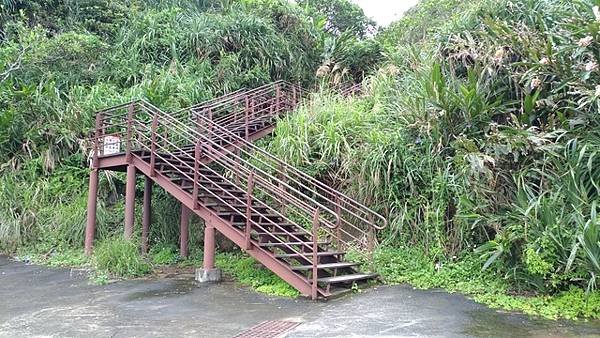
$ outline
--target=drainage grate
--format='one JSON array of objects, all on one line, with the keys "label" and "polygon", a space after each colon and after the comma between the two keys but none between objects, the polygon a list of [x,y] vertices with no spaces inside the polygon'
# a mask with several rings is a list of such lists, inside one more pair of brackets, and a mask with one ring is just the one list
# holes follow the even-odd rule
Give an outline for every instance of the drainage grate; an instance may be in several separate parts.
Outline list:
[{"label": "drainage grate", "polygon": [[265,321],[249,329],[238,334],[233,338],[271,338],[282,337],[282,335],[290,331],[299,325],[300,323],[296,322],[284,321]]}]

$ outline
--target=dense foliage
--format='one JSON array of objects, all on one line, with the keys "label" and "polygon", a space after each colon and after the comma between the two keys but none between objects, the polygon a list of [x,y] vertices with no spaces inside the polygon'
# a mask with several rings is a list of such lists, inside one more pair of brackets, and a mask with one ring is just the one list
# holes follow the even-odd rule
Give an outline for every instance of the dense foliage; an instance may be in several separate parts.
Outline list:
[{"label": "dense foliage", "polygon": [[298,4],[307,8],[313,17],[317,20],[319,25],[326,31],[335,35],[339,35],[345,33],[350,33],[359,37],[363,37],[369,34],[374,34],[377,29],[376,23],[371,19],[367,17],[362,9],[359,5],[343,0],[332,0],[328,1],[310,0],[297,0]]},{"label": "dense foliage", "polygon": [[[391,220],[389,229],[379,234],[380,246],[375,265],[389,283],[409,282],[420,287],[439,287],[466,292],[490,304],[555,317],[598,317],[600,261],[600,220],[597,215],[600,189],[599,116],[600,9],[598,0],[424,0],[400,20],[369,39],[375,28],[358,7],[346,1],[297,1],[297,5],[281,0],[145,0],[27,1],[7,0],[0,2],[0,252],[31,245],[40,254],[55,253],[55,262],[77,262],[86,259],[69,251],[83,244],[87,180],[85,136],[92,124],[93,111],[142,96],[165,110],[179,108],[243,87],[285,78],[311,87],[315,78],[335,85],[364,79],[365,96],[345,99],[323,91],[313,95],[313,103],[280,122],[274,138],[267,145],[272,152],[384,213]],[[159,243],[151,254],[155,264],[173,263],[178,259],[172,245],[177,239],[178,204],[157,188],[152,243]],[[101,180],[102,196],[98,213],[100,240],[122,232],[122,176],[106,174]],[[294,294],[270,273],[252,271],[253,261],[225,255],[220,263],[246,283],[276,294]],[[135,275],[148,270],[143,261],[112,261],[117,255],[129,255],[136,248],[110,239],[102,244],[99,264],[118,265],[115,275]],[[193,241],[199,242],[200,224],[192,224]],[[515,293],[535,298],[510,297]]]},{"label": "dense foliage", "polygon": [[[93,124],[94,112],[105,107],[142,97],[165,110],[183,107],[244,87],[252,87],[281,78],[311,86],[316,71],[324,59],[325,40],[335,37],[315,24],[311,16],[317,9],[294,5],[282,0],[253,0],[235,1],[217,0],[195,1],[90,0],[82,1],[44,0],[28,1],[8,0],[1,3],[0,39],[0,249],[10,250],[27,243],[51,243],[40,248],[49,250],[81,244],[85,217],[88,150],[83,141]],[[122,221],[122,176],[106,173],[101,179],[101,199],[99,209],[99,238],[105,238],[120,228]],[[164,192],[156,191],[157,211],[153,237],[155,241],[174,242],[178,236],[174,226],[178,207]]]},{"label": "dense foliage", "polygon": [[316,175],[351,192],[389,216],[392,226],[380,236],[385,245],[399,248],[416,247],[442,271],[467,258],[478,257],[481,274],[492,273],[506,281],[508,292],[554,294],[576,287],[588,292],[596,289],[600,272],[600,220],[597,214],[600,189],[599,123],[600,93],[598,65],[600,54],[600,19],[595,0],[570,1],[488,0],[472,2],[431,0],[422,2],[405,17],[378,36],[388,58],[388,63],[364,83],[368,91],[366,97],[350,100],[324,94],[316,96],[320,102],[279,124],[270,149],[294,164],[303,166]]}]

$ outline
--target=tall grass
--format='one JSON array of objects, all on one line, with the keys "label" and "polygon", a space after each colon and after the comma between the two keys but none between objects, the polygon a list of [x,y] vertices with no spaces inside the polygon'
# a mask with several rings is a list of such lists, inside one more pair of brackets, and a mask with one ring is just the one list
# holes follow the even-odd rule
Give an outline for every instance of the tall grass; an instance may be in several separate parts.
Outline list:
[{"label": "tall grass", "polygon": [[[309,82],[320,61],[321,33],[303,8],[281,1],[129,1],[53,2],[32,0],[2,2],[0,46],[0,249],[11,251],[20,246],[32,244],[48,247],[78,246],[82,243],[85,218],[89,150],[84,141],[93,125],[95,111],[136,98],[144,98],[164,109],[172,110],[191,105],[246,86],[251,87],[280,79]],[[110,237],[122,228],[123,175],[101,176],[98,216],[98,236],[100,240]],[[158,190],[155,195],[155,221],[152,230],[152,242],[177,242],[178,208],[174,200]],[[193,241],[200,242],[199,225],[193,223]]]},{"label": "tall grass", "polygon": [[[364,83],[367,90],[366,97],[345,99],[322,92],[313,102],[279,124],[271,147],[272,151],[350,193],[389,216],[392,226],[379,237],[389,245],[414,245],[422,247],[434,261],[452,259],[474,249],[481,259],[481,267],[507,277],[515,288],[551,293],[576,285],[592,290],[597,284],[598,243],[595,207],[599,199],[597,143],[598,109],[598,22],[592,12],[593,1],[504,1],[467,3],[425,1],[395,27],[412,27],[404,32],[394,27],[379,37],[387,46],[388,64]],[[454,19],[431,25],[429,18],[447,17]],[[435,15],[439,9],[457,5],[445,15]]]}]

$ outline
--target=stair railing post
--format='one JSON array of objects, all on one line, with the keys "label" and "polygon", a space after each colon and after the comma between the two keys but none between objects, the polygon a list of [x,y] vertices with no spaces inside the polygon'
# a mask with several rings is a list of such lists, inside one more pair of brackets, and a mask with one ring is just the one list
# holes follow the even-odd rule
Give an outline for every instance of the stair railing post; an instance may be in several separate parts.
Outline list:
[{"label": "stair railing post", "polygon": [[370,269],[373,270],[374,266],[373,257],[374,259],[375,238],[375,229],[373,225],[374,223],[373,216],[371,213],[368,217],[369,221],[368,240],[367,246],[368,244],[368,258],[370,266]]},{"label": "stair railing post", "polygon": [[245,128],[244,137],[247,142],[249,139],[249,123],[250,105],[250,101],[248,97],[246,95],[245,102],[246,107],[245,111],[245,115],[244,126]]},{"label": "stair railing post", "polygon": [[133,127],[133,121],[135,109],[135,103],[133,103],[129,105],[127,118],[127,130],[126,157],[126,161],[127,163],[131,163],[132,155],[132,149]]},{"label": "stair railing post", "polygon": [[339,192],[335,192],[335,212],[337,216],[336,227],[336,237],[337,245],[338,249],[342,250],[341,229],[341,201]]},{"label": "stair railing post", "polygon": [[277,82],[276,87],[275,108],[275,113],[276,115],[279,114],[280,110],[281,92],[280,84],[278,83]]},{"label": "stair railing post", "polygon": [[293,83],[292,86],[292,98],[291,109],[294,109],[296,107],[297,101],[297,89],[295,85]]},{"label": "stair railing post", "polygon": [[151,165],[150,172],[150,177],[154,177],[156,176],[155,167],[156,160],[157,142],[157,137],[158,117],[158,113],[155,113],[153,119],[151,129],[151,142],[150,167]]},{"label": "stair railing post", "polygon": [[236,98],[233,104],[234,105],[233,112],[233,121],[236,122],[238,121],[238,110],[237,108],[240,101],[238,98]]},{"label": "stair railing post", "polygon": [[251,241],[251,229],[252,205],[253,195],[252,197],[254,186],[254,171],[251,171],[248,177],[246,201],[247,202],[246,209],[246,215],[245,238],[245,250],[251,250],[252,246]]},{"label": "stair railing post", "polygon": [[312,275],[311,296],[312,300],[316,300],[318,295],[318,241],[319,219],[319,208],[317,208],[314,213],[313,217],[312,236],[313,243],[312,248]]},{"label": "stair railing post", "polygon": [[212,132],[214,128],[213,123],[213,112],[211,108],[209,106],[208,109],[208,115],[207,113],[208,119],[208,124],[209,124],[207,129]]},{"label": "stair railing post", "polygon": [[[286,179],[287,173],[286,168],[283,163],[279,163],[279,188],[282,192],[286,193],[286,189],[285,184],[287,184]],[[281,202],[281,214],[285,214],[287,209],[285,200],[282,199],[280,202]]]},{"label": "stair railing post", "polygon": [[196,143],[195,147],[195,151],[194,172],[193,193],[192,192],[193,204],[193,209],[196,210],[199,208],[198,198],[199,188],[199,164],[201,157],[201,146],[202,144],[200,138]]},{"label": "stair railing post", "polygon": [[236,148],[235,151],[235,156],[236,154],[235,161],[235,181],[238,186],[241,184],[240,172],[241,170],[240,171],[241,162],[240,164],[241,158],[241,148]]},{"label": "stair railing post", "polygon": [[104,136],[103,133],[101,134],[103,114],[99,112],[96,116],[95,127],[95,133],[93,147],[94,147],[93,152],[92,166],[94,169],[98,168],[99,162],[100,142],[100,138]]}]

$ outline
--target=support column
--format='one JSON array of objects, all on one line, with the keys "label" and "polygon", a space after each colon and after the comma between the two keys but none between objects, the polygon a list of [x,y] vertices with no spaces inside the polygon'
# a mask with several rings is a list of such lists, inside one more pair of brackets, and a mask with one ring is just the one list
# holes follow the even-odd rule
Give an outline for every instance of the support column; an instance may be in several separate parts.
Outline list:
[{"label": "support column", "polygon": [[196,280],[201,283],[212,282],[220,282],[222,275],[222,270],[215,268],[215,229],[213,225],[207,220],[205,228],[204,241],[204,245],[203,268],[196,270]]},{"label": "support column", "polygon": [[153,182],[150,177],[146,176],[145,179],[144,189],[143,206],[142,236],[142,252],[147,255],[149,248],[149,235],[151,220],[152,206],[151,206]]},{"label": "support column", "polygon": [[189,223],[190,215],[190,209],[183,204],[181,204],[180,230],[180,256],[186,258],[187,258],[189,253],[188,246]]},{"label": "support column", "polygon": [[127,168],[126,186],[125,207],[125,228],[124,233],[125,239],[129,240],[132,239],[134,227],[135,211],[135,198],[136,176],[136,170],[135,165],[129,164]]},{"label": "support column", "polygon": [[85,236],[85,254],[89,256],[92,252],[93,242],[95,233],[96,223],[97,202],[98,184],[99,168],[94,168],[90,173],[89,184],[89,188],[87,210],[87,220]]}]

